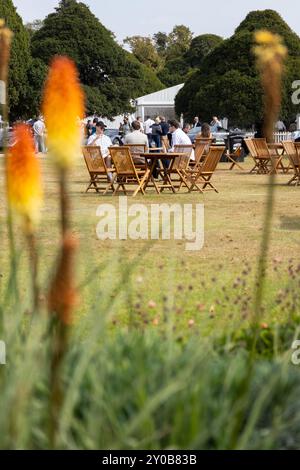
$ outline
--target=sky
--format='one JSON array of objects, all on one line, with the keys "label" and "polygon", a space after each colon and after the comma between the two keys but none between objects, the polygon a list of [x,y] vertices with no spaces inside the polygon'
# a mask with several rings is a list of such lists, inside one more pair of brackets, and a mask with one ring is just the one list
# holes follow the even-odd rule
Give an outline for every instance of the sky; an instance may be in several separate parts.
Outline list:
[{"label": "sky", "polygon": [[[249,11],[255,10],[272,9],[277,10],[294,31],[300,36],[300,0],[196,0],[188,2],[181,0],[158,1],[142,0],[83,0],[106,27],[115,33],[120,44],[126,36],[140,35],[144,36],[151,35],[158,31],[170,32],[175,24],[183,24],[189,27],[195,35],[207,33],[214,33],[226,38],[231,36],[236,28],[245,17]],[[59,0],[13,0],[18,12],[23,17],[24,23],[37,19],[42,19],[58,5]]]}]

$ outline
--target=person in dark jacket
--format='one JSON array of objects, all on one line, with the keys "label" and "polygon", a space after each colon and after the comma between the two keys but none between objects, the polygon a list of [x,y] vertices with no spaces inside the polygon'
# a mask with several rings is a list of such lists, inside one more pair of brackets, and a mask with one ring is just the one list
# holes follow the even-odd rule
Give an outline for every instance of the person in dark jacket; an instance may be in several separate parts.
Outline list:
[{"label": "person in dark jacket", "polygon": [[170,127],[168,122],[166,122],[166,118],[164,116],[160,117],[160,123],[162,131],[162,136],[167,136],[169,132],[169,127]]},{"label": "person in dark jacket", "polygon": [[254,138],[263,138],[265,137],[264,132],[264,123],[261,121],[260,121],[255,124],[255,131]]},{"label": "person in dark jacket", "polygon": [[197,127],[201,127],[201,124],[198,116],[195,116],[194,119],[192,128],[193,126],[193,128]]},{"label": "person in dark jacket", "polygon": [[152,139],[154,142],[156,147],[159,148],[161,147],[161,141],[162,131],[161,122],[159,117],[158,116],[155,120],[154,124],[151,126],[152,130]]}]

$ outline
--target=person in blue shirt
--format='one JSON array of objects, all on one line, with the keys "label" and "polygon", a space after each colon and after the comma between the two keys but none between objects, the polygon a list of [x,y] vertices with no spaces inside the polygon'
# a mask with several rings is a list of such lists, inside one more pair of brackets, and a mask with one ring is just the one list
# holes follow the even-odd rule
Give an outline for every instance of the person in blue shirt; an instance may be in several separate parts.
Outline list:
[{"label": "person in blue shirt", "polygon": [[219,128],[223,127],[222,126],[222,125],[219,119],[217,118],[219,117],[214,116],[212,121],[210,125],[211,127],[211,132],[214,133],[214,132],[218,132]]},{"label": "person in blue shirt", "polygon": [[90,136],[96,134],[96,127],[99,120],[98,118],[94,118],[93,120],[92,129],[91,127],[91,132]]}]

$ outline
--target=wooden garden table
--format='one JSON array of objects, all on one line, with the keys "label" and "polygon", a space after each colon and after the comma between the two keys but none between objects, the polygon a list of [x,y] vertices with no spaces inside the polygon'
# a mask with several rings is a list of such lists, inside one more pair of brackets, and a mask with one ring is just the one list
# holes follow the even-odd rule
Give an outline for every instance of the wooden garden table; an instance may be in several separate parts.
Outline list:
[{"label": "wooden garden table", "polygon": [[[141,156],[145,158],[146,163],[149,167],[150,171],[147,181],[145,183],[144,188],[146,191],[147,185],[148,187],[151,181],[157,193],[159,194],[165,189],[170,189],[174,193],[176,192],[171,179],[169,175],[164,171],[165,165],[164,167],[163,162],[170,161],[170,166],[167,168],[172,169],[175,159],[179,157],[182,157],[182,153],[176,153],[171,152],[169,153],[151,152],[149,153],[142,153]],[[162,167],[160,173],[163,177],[163,182],[162,184],[156,181],[155,180],[153,174],[159,162],[162,162]]]},{"label": "wooden garden table", "polygon": [[282,142],[277,142],[279,143],[268,143],[268,147],[271,151],[275,151],[275,153],[273,153],[273,158],[275,155],[275,164],[273,170],[276,174],[280,168],[284,173],[288,173],[290,167],[289,165],[286,167],[283,162],[283,158],[286,156]]}]

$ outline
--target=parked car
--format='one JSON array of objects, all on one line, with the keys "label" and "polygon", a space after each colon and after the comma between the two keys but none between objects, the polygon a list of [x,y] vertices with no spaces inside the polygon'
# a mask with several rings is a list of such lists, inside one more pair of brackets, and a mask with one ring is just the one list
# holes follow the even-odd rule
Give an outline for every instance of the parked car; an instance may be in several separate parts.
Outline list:
[{"label": "parked car", "polygon": [[292,134],[292,139],[297,142],[299,142],[300,140],[300,131],[298,130],[299,131],[294,131]]},{"label": "parked car", "polygon": [[105,135],[107,135],[111,140],[114,146],[115,145],[123,145],[122,137],[121,136],[119,132],[119,129],[112,129],[108,128],[106,129],[105,130]]},{"label": "parked car", "polygon": [[[227,138],[229,134],[228,131],[224,130],[220,130],[220,131],[213,133],[212,134],[213,138],[215,138],[215,143],[218,145],[224,144],[226,139]],[[196,137],[201,131],[201,127],[195,127],[197,128],[193,128],[189,131],[188,135],[191,140],[192,143],[195,143]]]},{"label": "parked car", "polygon": [[192,143],[194,143],[197,135],[198,134],[201,132],[201,127],[195,127],[191,129],[188,133],[188,135]]},{"label": "parked car", "polygon": [[11,143],[13,130],[11,126],[10,128],[6,122],[6,124],[2,121],[0,121],[0,147],[3,148],[4,142],[3,143],[4,136],[5,126],[8,133],[8,145]]}]

